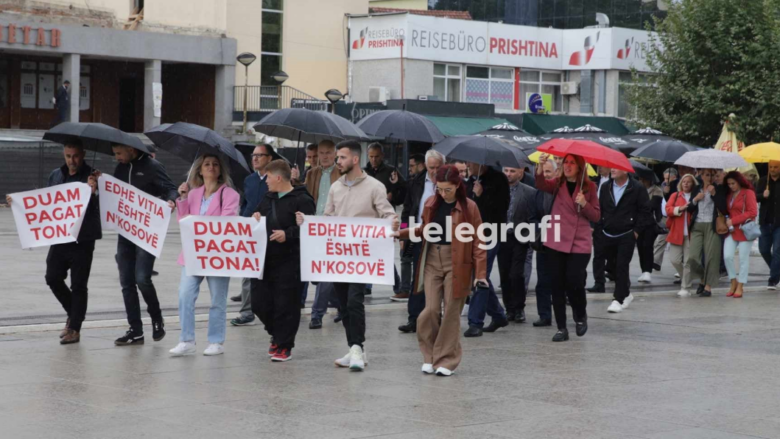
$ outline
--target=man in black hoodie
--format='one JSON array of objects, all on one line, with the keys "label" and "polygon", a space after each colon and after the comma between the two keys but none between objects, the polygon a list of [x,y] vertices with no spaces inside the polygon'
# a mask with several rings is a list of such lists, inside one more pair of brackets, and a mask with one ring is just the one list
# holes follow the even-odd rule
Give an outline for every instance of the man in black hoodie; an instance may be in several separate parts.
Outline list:
[{"label": "man in black hoodie", "polygon": [[291,353],[299,326],[300,316],[300,293],[302,284],[300,278],[300,229],[296,222],[296,211],[310,216],[316,214],[316,204],[304,185],[293,187],[291,183],[291,167],[283,160],[274,160],[266,168],[268,191],[254,214],[255,219],[266,218],[266,226],[268,234],[263,279],[252,279],[251,286],[253,311],[263,323],[272,340],[269,351],[272,361],[283,362],[291,359]]},{"label": "man in black hoodie", "polygon": [[[85,152],[81,143],[75,141],[64,145],[63,152],[65,164],[51,172],[48,181],[48,187],[74,182],[89,183],[92,192],[76,242],[59,244],[50,246],[47,258],[45,279],[47,284],[67,314],[68,318],[64,329],[60,334],[60,344],[78,343],[80,339],[80,330],[87,311],[88,295],[87,287],[92,265],[95,241],[102,238],[98,197],[96,196],[97,183],[96,179],[90,179],[93,169],[84,162]],[[65,282],[68,277],[68,271],[70,271],[70,289]],[[6,201],[11,204],[12,198],[7,196]]]},{"label": "man in black hoodie", "polygon": [[601,219],[599,224],[602,235],[604,251],[608,259],[615,262],[615,285],[614,300],[607,310],[612,313],[620,312],[628,307],[634,298],[630,293],[629,266],[634,254],[637,236],[647,228],[654,226],[648,203],[648,196],[647,191],[639,182],[629,177],[627,171],[612,169],[612,180],[602,186],[600,190],[599,201],[601,209]]},{"label": "man in black hoodie", "polygon": [[[151,278],[156,258],[120,235],[117,244],[117,260],[121,285],[128,321],[130,328],[125,335],[114,341],[117,346],[124,346],[144,343],[143,327],[138,292],[140,290],[152,319],[153,335],[154,341],[160,341],[165,337],[164,323],[156,290]],[[178,196],[177,188],[173,183],[162,165],[149,155],[144,152],[128,146],[114,145],[112,149],[118,164],[114,173],[114,177],[137,188],[142,191],[168,202],[170,208],[175,209],[174,201]]]}]

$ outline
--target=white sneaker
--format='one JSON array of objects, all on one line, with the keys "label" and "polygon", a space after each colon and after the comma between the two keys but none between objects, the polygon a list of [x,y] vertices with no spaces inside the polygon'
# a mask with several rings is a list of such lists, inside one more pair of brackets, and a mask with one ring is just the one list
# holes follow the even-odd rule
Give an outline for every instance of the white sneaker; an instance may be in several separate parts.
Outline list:
[{"label": "white sneaker", "polygon": [[681,289],[677,294],[677,296],[682,298],[689,297],[690,297],[690,293],[689,291],[685,289]]},{"label": "white sneaker", "polygon": [[212,343],[204,350],[203,355],[208,356],[213,356],[220,355],[224,353],[224,349],[222,344],[214,343]]},{"label": "white sneaker", "polygon": [[623,307],[617,300],[613,300],[611,304],[608,308],[608,312],[611,313],[618,313],[622,311]]},{"label": "white sneaker", "polygon": [[638,279],[638,282],[648,283],[651,282],[651,273],[647,272],[643,273],[642,274]]},{"label": "white sneaker", "polygon": [[[338,359],[334,362],[336,366],[341,367],[345,367],[345,368],[350,366],[350,361],[352,354],[351,350],[343,357]],[[368,364],[367,354],[364,348],[363,353],[363,362],[366,367]]]},{"label": "white sneaker", "polygon": [[679,273],[675,273],[674,276],[676,279],[680,279],[681,277]]},{"label": "white sneaker", "polygon": [[426,374],[433,374],[434,372],[433,365],[429,363],[424,363],[422,366],[422,372]]},{"label": "white sneaker", "polygon": [[365,365],[363,358],[363,351],[361,347],[357,345],[353,345],[350,350],[351,357],[349,363],[349,369],[352,371],[364,371]]},{"label": "white sneaker", "polygon": [[196,344],[193,342],[180,342],[177,346],[170,350],[169,352],[172,356],[176,357],[195,354],[196,352]]},{"label": "white sneaker", "polygon": [[442,376],[446,377],[451,376],[454,372],[448,369],[441,367],[440,367],[436,369],[436,375],[438,376]]},{"label": "white sneaker", "polygon": [[634,300],[634,296],[632,294],[628,294],[630,295],[625,298],[624,299],[624,303],[623,301],[622,308],[623,310],[627,309],[632,301]]}]

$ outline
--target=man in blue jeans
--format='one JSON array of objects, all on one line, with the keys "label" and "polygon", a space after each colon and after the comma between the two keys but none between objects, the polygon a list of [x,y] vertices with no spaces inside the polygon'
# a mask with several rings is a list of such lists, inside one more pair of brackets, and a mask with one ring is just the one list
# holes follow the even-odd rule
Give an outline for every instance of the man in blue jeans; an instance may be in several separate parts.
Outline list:
[{"label": "man in blue jeans", "polygon": [[[469,162],[468,167],[471,176],[467,183],[469,197],[477,203],[483,223],[487,226],[493,224],[497,233],[501,224],[507,222],[507,213],[510,201],[510,193],[508,180],[504,173],[487,166]],[[487,250],[487,278],[489,285],[489,290],[478,289],[474,292],[469,305],[468,317],[469,329],[464,333],[464,337],[477,337],[482,335],[486,312],[492,319],[491,323],[484,328],[484,332],[494,332],[498,329],[508,325],[506,314],[495,293],[494,287],[490,279],[492,268],[500,247],[500,236],[488,236],[486,242],[493,240],[497,244],[492,248]]]},{"label": "man in blue jeans", "polygon": [[760,179],[756,189],[757,202],[761,204],[759,223],[761,230],[761,235],[759,239],[759,251],[770,269],[770,275],[767,288],[775,291],[780,280],[780,161],[773,160],[769,162],[769,171],[768,175]]},{"label": "man in blue jeans", "polygon": [[[138,290],[140,291],[147,305],[147,310],[152,319],[153,337],[154,341],[160,341],[165,337],[164,323],[156,290],[151,278],[156,258],[152,255],[119,235],[117,247],[117,259],[121,287],[130,328],[125,335],[115,340],[115,345],[122,346],[144,344],[143,328]],[[137,188],[142,191],[166,201],[172,210],[175,206],[174,201],[179,196],[176,188],[162,165],[146,152],[124,145],[114,145],[112,149],[118,164],[114,173],[114,177]]]}]

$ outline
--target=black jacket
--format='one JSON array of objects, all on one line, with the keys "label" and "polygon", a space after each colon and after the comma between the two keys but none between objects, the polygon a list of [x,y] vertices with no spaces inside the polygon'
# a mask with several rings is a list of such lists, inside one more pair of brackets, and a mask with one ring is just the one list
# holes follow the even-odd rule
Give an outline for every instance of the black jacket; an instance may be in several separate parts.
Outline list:
[{"label": "black jacket", "polygon": [[415,175],[408,183],[403,204],[402,214],[400,220],[401,223],[411,223],[410,216],[416,219],[421,207],[421,201],[425,188],[425,184],[427,172],[423,171]]},{"label": "black jacket", "polygon": [[602,185],[599,200],[601,211],[601,217],[600,224],[604,232],[610,235],[620,235],[632,231],[636,233],[640,233],[648,228],[655,227],[649,207],[649,201],[646,188],[630,177],[627,181],[627,187],[616,205],[613,190],[614,179]]},{"label": "black jacket", "polygon": [[773,212],[773,225],[780,225],[780,180],[771,182],[769,187],[770,191],[770,197],[764,198],[763,194],[767,186],[767,181],[770,176],[765,176],[760,179],[756,189],[756,199],[758,203],[761,203],[761,208],[759,214],[759,225],[767,225],[767,217],[770,211]]},{"label": "black jacket", "polygon": [[473,186],[476,179],[472,177],[468,181],[468,197],[475,201],[479,209],[483,223],[493,223],[498,224],[507,222],[507,211],[509,207],[509,184],[506,176],[501,172],[497,171],[491,167],[487,167],[487,171],[479,177],[483,190],[481,196],[477,197],[473,192]]},{"label": "black jacket", "polygon": [[387,165],[383,162],[379,167],[375,169],[369,164],[364,169],[368,175],[378,180],[385,185],[388,194],[393,194],[390,203],[394,206],[400,205],[404,202],[405,194],[405,181],[399,172],[398,175],[398,181],[394,185],[390,180],[392,173],[397,171],[394,167]]},{"label": "black jacket", "polygon": [[[100,219],[99,198],[96,194],[90,196],[81,229],[77,238],[77,242],[95,241],[102,238],[102,228]],[[48,187],[68,183],[76,182],[87,183],[89,177],[94,170],[84,162],[75,175],[71,176],[66,165],[52,171],[48,180]]]},{"label": "black jacket", "polygon": [[[280,263],[292,263],[299,264],[300,244],[300,229],[296,222],[295,213],[300,212],[306,215],[314,215],[316,211],[316,205],[313,198],[308,192],[305,186],[297,186],[290,192],[280,199],[277,192],[267,192],[261,202],[256,211],[266,218],[266,225],[269,238],[266,251],[266,263],[273,260],[272,258],[283,256],[284,260],[273,261]],[[284,243],[270,241],[270,237],[274,230],[284,230],[286,238]]]},{"label": "black jacket", "polygon": [[164,201],[175,201],[178,197],[177,188],[171,180],[162,164],[157,161],[145,153],[141,153],[139,157],[127,164],[118,164],[114,173],[114,177]]},{"label": "black jacket", "polygon": [[517,199],[514,209],[508,221],[516,225],[524,223],[529,223],[531,212],[529,206],[535,202],[537,188],[529,186],[521,182],[518,187],[516,195]]}]

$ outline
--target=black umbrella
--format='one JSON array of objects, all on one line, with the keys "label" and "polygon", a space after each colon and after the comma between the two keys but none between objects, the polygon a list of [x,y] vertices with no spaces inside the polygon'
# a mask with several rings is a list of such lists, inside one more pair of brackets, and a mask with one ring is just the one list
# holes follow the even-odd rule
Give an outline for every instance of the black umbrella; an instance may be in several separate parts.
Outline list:
[{"label": "black umbrella", "polygon": [[547,140],[529,133],[511,124],[503,123],[492,127],[488,130],[477,133],[480,136],[490,137],[521,149],[527,152],[535,150],[535,148]]},{"label": "black umbrella", "polygon": [[158,147],[167,151],[185,160],[192,162],[199,156],[201,152],[211,151],[224,155],[249,172],[251,171],[243,155],[237,151],[232,143],[212,130],[198,125],[181,122],[161,125],[145,133],[148,138]]},{"label": "black umbrella", "polygon": [[546,139],[557,138],[576,140],[588,140],[621,152],[627,154],[637,148],[628,142],[619,136],[616,136],[600,128],[587,124],[586,125],[573,129],[566,126],[553,131],[544,136]]},{"label": "black umbrella", "polygon": [[139,138],[107,125],[100,123],[84,123],[64,122],[52,128],[44,134],[43,139],[52,141],[58,143],[65,144],[76,140],[81,142],[85,149],[113,156],[112,145],[123,145],[132,147],[148,154],[152,152]]},{"label": "black umbrella", "polygon": [[635,148],[634,150],[658,141],[670,141],[677,140],[660,131],[647,127],[648,128],[639,129],[621,137]]},{"label": "black umbrella", "polygon": [[631,159],[629,161],[634,169],[636,176],[650,181],[656,183],[658,182],[658,178],[654,171],[645,165],[635,160]]},{"label": "black umbrella", "polygon": [[487,166],[522,168],[533,166],[528,157],[522,150],[489,137],[477,136],[452,136],[435,145],[433,149],[441,153],[449,159],[460,160]]},{"label": "black umbrella", "polygon": [[329,140],[337,143],[343,140],[368,140],[369,138],[363,131],[344,118],[324,111],[315,111],[303,108],[290,108],[276,111],[266,116],[253,127],[255,131],[271,136],[300,142],[313,143],[318,143],[323,140]]},{"label": "black umbrella", "polygon": [[445,137],[432,121],[419,114],[403,110],[383,110],[371,114],[358,122],[357,126],[369,135],[381,138],[407,142],[414,141],[428,143],[436,143],[442,141]]},{"label": "black umbrella", "polygon": [[663,162],[673,163],[687,152],[699,150],[701,148],[685,142],[677,140],[659,140],[650,143],[632,152],[631,156],[651,159]]}]

